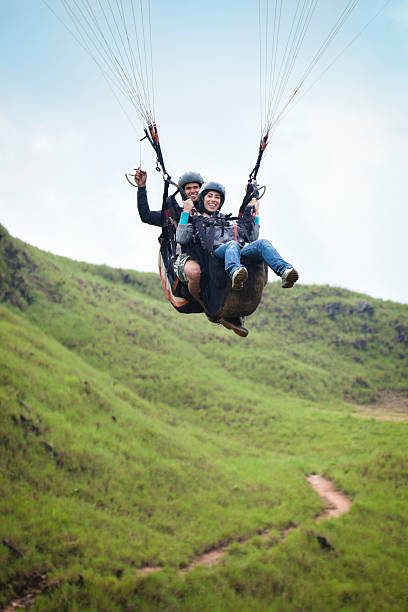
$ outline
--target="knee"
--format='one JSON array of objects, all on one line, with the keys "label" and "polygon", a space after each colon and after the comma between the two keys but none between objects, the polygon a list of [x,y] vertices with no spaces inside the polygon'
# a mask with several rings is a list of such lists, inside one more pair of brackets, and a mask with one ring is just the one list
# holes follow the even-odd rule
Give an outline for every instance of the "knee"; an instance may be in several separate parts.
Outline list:
[{"label": "knee", "polygon": [[184,269],[185,275],[188,281],[198,281],[200,280],[201,270],[199,265],[196,261],[189,259],[185,264]]},{"label": "knee", "polygon": [[237,250],[240,251],[238,243],[234,241],[229,241],[226,246],[226,249],[229,251],[233,251]]},{"label": "knee", "polygon": [[264,247],[270,246],[272,244],[266,239],[261,239],[257,242],[259,242],[259,246]]}]

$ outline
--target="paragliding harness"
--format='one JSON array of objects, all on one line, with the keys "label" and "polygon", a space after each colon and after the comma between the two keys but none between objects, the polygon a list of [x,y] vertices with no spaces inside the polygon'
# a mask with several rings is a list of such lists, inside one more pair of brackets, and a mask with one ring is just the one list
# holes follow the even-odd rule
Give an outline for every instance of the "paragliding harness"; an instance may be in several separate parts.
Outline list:
[{"label": "paragliding harness", "polygon": [[169,196],[169,182],[165,181],[163,194],[162,213],[162,232],[159,238],[160,247],[159,254],[159,271],[163,288],[169,301],[178,312],[187,314],[204,312],[202,306],[196,302],[189,292],[187,286],[175,275],[174,264],[178,256],[177,249],[176,232],[177,226],[182,210],[175,199],[178,191]]},{"label": "paragliding harness", "polygon": [[[190,218],[194,229],[193,240],[183,251],[199,264],[201,270],[200,285],[200,293],[209,315],[217,318],[231,287],[229,278],[225,271],[224,262],[213,253],[215,227],[221,227],[221,234],[234,220],[237,224],[236,231],[238,237],[238,226],[240,230],[241,242],[249,241],[253,220],[249,210],[239,218],[228,214],[224,217],[207,218],[193,210]],[[169,301],[178,312],[185,313],[196,313],[203,312],[201,305],[196,302],[189,292],[186,284],[180,281],[174,270],[174,263],[178,255],[177,250],[176,231],[182,210],[175,198],[178,192],[168,196],[169,185],[166,181],[163,194],[162,221],[162,233],[160,237],[159,269],[163,288]]]},{"label": "paragliding harness", "polygon": [[[191,295],[186,285],[175,275],[174,264],[179,254],[177,250],[176,231],[182,210],[175,198],[179,192],[183,200],[188,199],[183,188],[176,184],[166,170],[158,136],[157,126],[154,122],[148,126],[150,130],[144,129],[146,137],[149,141],[156,153],[156,170],[163,173],[164,186],[162,202],[161,219],[162,232],[159,238],[160,245],[158,262],[162,287],[169,301],[178,312],[187,314],[203,312],[203,308]],[[169,190],[170,184],[177,189],[173,194],[169,196]]]},{"label": "paragliding harness", "polygon": [[[193,240],[188,252],[199,264],[201,269],[200,291],[202,299],[209,315],[215,318],[219,317],[231,289],[231,282],[225,270],[225,263],[213,253],[215,228],[221,225],[221,235],[223,235],[224,229],[231,222],[235,222],[236,231],[235,240],[243,244],[250,241],[253,225],[253,212],[248,206],[253,198],[261,199],[265,192],[265,187],[260,187],[257,182],[257,175],[264,152],[268,143],[268,132],[260,141],[257,161],[249,176],[244,198],[240,207],[238,217],[227,215],[223,217],[206,217],[198,214],[192,215],[191,220],[194,230]],[[252,265],[242,257],[241,261],[247,267]],[[265,266],[261,265],[262,271]]]},{"label": "paragliding harness", "polygon": [[191,221],[194,229],[194,233],[193,237],[194,241],[200,245],[204,252],[213,252],[215,233],[216,226],[221,228],[221,236],[223,236],[227,227],[234,226],[234,240],[243,246],[245,242],[250,242],[250,236],[252,228],[253,214],[248,208],[240,217],[235,217],[231,214],[220,216],[207,217],[199,214],[193,214]]},{"label": "paragliding harness", "polygon": [[[189,292],[187,286],[175,275],[174,264],[177,258],[176,228],[182,211],[175,198],[179,192],[183,199],[187,199],[184,190],[176,184],[166,170],[162,153],[156,124],[153,122],[148,124],[148,128],[144,128],[145,135],[141,140],[148,139],[156,154],[156,170],[162,173],[164,185],[161,214],[161,222],[162,232],[159,238],[160,245],[158,262],[162,287],[169,301],[178,312],[184,313],[203,312],[201,305],[196,302]],[[125,176],[127,180],[133,187],[137,187],[130,174],[126,173]],[[176,192],[169,196],[169,185],[176,187]]]},{"label": "paragliding harness", "polygon": [[214,241],[215,231],[217,227],[221,228],[221,237],[226,228],[230,228],[233,221],[235,239],[242,247],[245,241],[249,242],[253,223],[252,213],[248,208],[241,217],[234,217],[230,214],[222,217],[207,217],[196,213],[191,216],[191,223],[193,227],[193,239],[186,249],[193,259],[199,263],[201,270],[200,290],[202,299],[209,315],[215,318],[219,316],[225,301],[231,289],[231,281],[225,270],[225,262],[214,254]]},{"label": "paragliding harness", "polygon": [[[221,225],[223,235],[224,228],[232,221],[236,221],[240,228],[243,241],[248,241],[252,223],[252,214],[247,208],[253,197],[259,198],[263,196],[265,187],[259,188],[256,179],[262,156],[267,144],[268,134],[261,140],[257,161],[254,168],[250,174],[244,198],[240,208],[238,217],[234,217],[230,214],[220,218],[207,218],[193,210],[190,218],[194,228],[194,240],[184,251],[200,265],[201,272],[200,287],[201,297],[206,306],[208,314],[217,318],[224,302],[231,288],[231,283],[225,271],[224,262],[213,254],[215,227]],[[145,135],[142,140],[147,138],[156,153],[156,170],[163,173],[164,186],[161,215],[162,232],[159,238],[160,247],[159,254],[159,271],[163,289],[169,301],[178,312],[187,314],[204,312],[202,306],[196,302],[189,292],[187,286],[175,275],[174,264],[178,255],[177,248],[176,231],[182,210],[175,198],[179,192],[183,199],[187,199],[184,189],[171,180],[171,176],[166,171],[158,135],[156,124],[152,123],[145,130]],[[169,185],[176,187],[176,191],[169,196]],[[126,179],[133,185],[127,174]]]}]

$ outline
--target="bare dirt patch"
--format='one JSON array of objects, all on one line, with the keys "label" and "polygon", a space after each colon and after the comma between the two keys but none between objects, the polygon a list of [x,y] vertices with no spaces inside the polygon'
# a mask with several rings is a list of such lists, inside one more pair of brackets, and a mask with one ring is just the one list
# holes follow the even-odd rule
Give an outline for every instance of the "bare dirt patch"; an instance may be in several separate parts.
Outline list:
[{"label": "bare dirt patch", "polygon": [[349,511],[353,501],[341,492],[336,490],[332,482],[319,475],[312,474],[307,479],[309,484],[319,495],[324,503],[325,507],[322,513],[317,518],[318,521],[323,519],[336,518]]},{"label": "bare dirt patch", "polygon": [[213,565],[218,564],[221,559],[224,555],[227,549],[227,546],[222,546],[220,547],[205,553],[201,555],[195,559],[187,566],[180,571],[180,573],[184,573],[190,571],[200,564],[210,569]]},{"label": "bare dirt patch", "polygon": [[408,397],[402,396],[401,394],[391,391],[384,391],[379,396],[376,402],[370,405],[359,406],[353,413],[353,416],[365,418],[374,418],[379,421],[402,422],[408,422]]},{"label": "bare dirt patch", "polygon": [[14,612],[20,609],[28,609],[35,600],[39,594],[43,591],[46,585],[46,581],[47,577],[46,574],[37,574],[27,578],[27,585],[26,585],[28,592],[25,593],[25,595],[20,597],[19,599],[15,600],[2,609],[1,612]]}]

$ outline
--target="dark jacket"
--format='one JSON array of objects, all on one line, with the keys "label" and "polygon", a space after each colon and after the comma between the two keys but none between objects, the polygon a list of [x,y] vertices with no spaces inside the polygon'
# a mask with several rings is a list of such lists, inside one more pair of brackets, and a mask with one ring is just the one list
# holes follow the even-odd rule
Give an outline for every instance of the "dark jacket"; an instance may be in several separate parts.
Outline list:
[{"label": "dark jacket", "polygon": [[162,227],[162,214],[161,210],[155,211],[151,211],[148,204],[146,187],[139,187],[137,194],[137,205],[139,214],[142,222],[155,226]]}]

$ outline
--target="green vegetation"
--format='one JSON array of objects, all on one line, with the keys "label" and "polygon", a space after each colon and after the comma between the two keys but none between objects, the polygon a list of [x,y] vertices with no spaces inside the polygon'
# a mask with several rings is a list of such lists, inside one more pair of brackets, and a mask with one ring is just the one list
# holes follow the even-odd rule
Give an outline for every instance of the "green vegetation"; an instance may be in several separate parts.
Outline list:
[{"label": "green vegetation", "polygon": [[[157,276],[76,262],[40,251],[13,238],[0,225],[0,459],[2,475],[0,487],[0,607],[28,590],[39,575],[47,574],[46,588],[29,609],[37,611],[249,611],[406,610],[408,606],[408,532],[407,379],[408,311],[404,305],[374,299],[338,288],[302,285],[283,292],[277,282],[269,284],[258,312],[248,319],[249,337],[244,340],[196,315],[178,315],[164,299]],[[314,520],[323,503],[307,485],[307,474],[324,473],[355,501],[349,514],[317,525]],[[199,554],[225,544],[228,553],[210,569],[199,566],[181,573]],[[367,405],[372,413],[395,421],[364,418]],[[333,548],[322,549],[315,535],[324,536]],[[161,571],[143,575],[141,568],[161,565]],[[291,526],[299,526],[283,539],[283,532]]]}]

